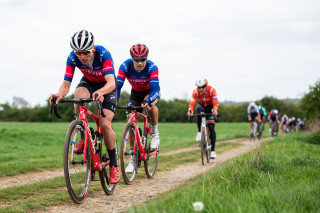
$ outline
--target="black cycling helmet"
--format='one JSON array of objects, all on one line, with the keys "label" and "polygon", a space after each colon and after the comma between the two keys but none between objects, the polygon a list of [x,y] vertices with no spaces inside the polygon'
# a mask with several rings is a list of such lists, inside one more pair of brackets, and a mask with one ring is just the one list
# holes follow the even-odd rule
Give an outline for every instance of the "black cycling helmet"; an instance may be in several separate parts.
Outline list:
[{"label": "black cycling helmet", "polygon": [[130,54],[132,58],[137,57],[147,57],[148,55],[149,50],[147,46],[144,44],[143,44],[137,43],[139,44],[134,44],[130,49]]},{"label": "black cycling helmet", "polygon": [[85,30],[81,30],[81,31],[75,33],[71,38],[70,45],[73,50],[77,52],[80,51],[85,51],[93,49],[94,45],[94,38],[93,34],[89,31]]}]

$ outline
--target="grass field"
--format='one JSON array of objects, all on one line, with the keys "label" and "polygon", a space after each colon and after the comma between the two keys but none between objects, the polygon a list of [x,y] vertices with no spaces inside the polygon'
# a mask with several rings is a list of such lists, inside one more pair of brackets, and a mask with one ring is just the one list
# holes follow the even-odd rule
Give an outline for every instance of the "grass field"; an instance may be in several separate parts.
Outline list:
[{"label": "grass field", "polygon": [[[32,171],[40,171],[44,169],[53,169],[63,167],[62,160],[65,134],[68,127],[68,123],[28,123],[6,122],[0,122],[0,176],[9,176]],[[161,123],[159,125],[160,139],[161,137],[160,151],[164,152],[177,149],[178,148],[187,147],[195,143],[196,127],[196,123]],[[216,126],[217,139],[218,141],[241,137],[245,137],[249,135],[249,123],[218,123]],[[119,148],[122,133],[125,123],[113,123],[113,127],[115,131]]]},{"label": "grass field", "polygon": [[246,154],[197,177],[193,180],[178,188],[168,193],[163,194],[141,206],[132,208],[130,212],[194,212],[192,204],[197,201],[201,201],[204,205],[203,212],[320,212],[320,183],[319,179],[320,175],[320,145],[315,145],[311,143],[307,143],[307,133],[296,133],[285,136],[279,136],[274,140],[266,144],[261,148],[251,153]]}]

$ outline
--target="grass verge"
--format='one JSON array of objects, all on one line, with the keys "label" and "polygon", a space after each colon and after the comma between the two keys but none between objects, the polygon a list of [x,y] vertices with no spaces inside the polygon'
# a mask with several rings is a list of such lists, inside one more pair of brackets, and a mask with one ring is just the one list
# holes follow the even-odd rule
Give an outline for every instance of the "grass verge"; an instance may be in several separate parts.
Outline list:
[{"label": "grass verge", "polygon": [[200,200],[204,205],[202,212],[320,212],[320,184],[319,180],[320,174],[320,146],[306,143],[308,133],[296,133],[285,136],[280,136],[271,142],[264,144],[264,146],[254,152],[243,155],[197,177],[180,187],[167,193],[162,194],[155,198],[140,206],[133,207],[129,212],[194,212],[193,203]]}]

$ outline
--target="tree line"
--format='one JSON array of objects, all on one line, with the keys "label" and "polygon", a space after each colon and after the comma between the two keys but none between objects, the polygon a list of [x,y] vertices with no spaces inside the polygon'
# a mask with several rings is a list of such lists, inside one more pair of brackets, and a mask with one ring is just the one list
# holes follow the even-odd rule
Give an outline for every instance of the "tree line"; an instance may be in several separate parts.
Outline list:
[{"label": "tree line", "polygon": [[[38,122],[64,122],[74,120],[74,115],[73,104],[69,103],[58,104],[58,110],[62,117],[60,120],[54,116],[48,117],[49,109],[49,102],[44,106],[29,107],[29,105],[23,98],[13,97],[13,104],[7,103],[0,104],[0,121]],[[261,99],[254,102],[258,105],[262,105],[269,113],[271,109],[277,109],[281,116],[286,113],[289,117],[304,118],[311,119],[315,117],[319,118],[320,108],[320,82],[319,80],[313,85],[309,87],[309,92],[304,95],[300,102],[296,104],[283,101],[271,96],[266,96]],[[188,122],[187,113],[189,102],[189,100],[179,99],[168,100],[160,99],[157,105],[159,112],[159,122]],[[226,105],[220,102],[218,113],[218,122],[245,122],[248,120],[247,115],[247,108],[249,103],[236,104],[232,105]],[[117,106],[126,106],[129,99],[129,94],[123,90]],[[117,110],[115,114],[115,121],[126,121],[126,115],[125,110]],[[87,106],[91,111],[95,113],[98,111],[95,103],[89,103]],[[73,98],[73,94],[64,98]]]}]

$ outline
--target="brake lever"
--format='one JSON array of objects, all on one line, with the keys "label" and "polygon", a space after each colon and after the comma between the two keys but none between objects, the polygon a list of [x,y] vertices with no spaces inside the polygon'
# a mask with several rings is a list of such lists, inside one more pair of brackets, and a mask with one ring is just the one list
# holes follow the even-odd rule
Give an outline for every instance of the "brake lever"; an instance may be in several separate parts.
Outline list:
[{"label": "brake lever", "polygon": [[[101,105],[99,101],[97,99],[96,101],[96,105],[97,103],[99,113],[102,117],[106,117],[104,113]],[[95,100],[98,96],[98,94],[95,94]]]}]

